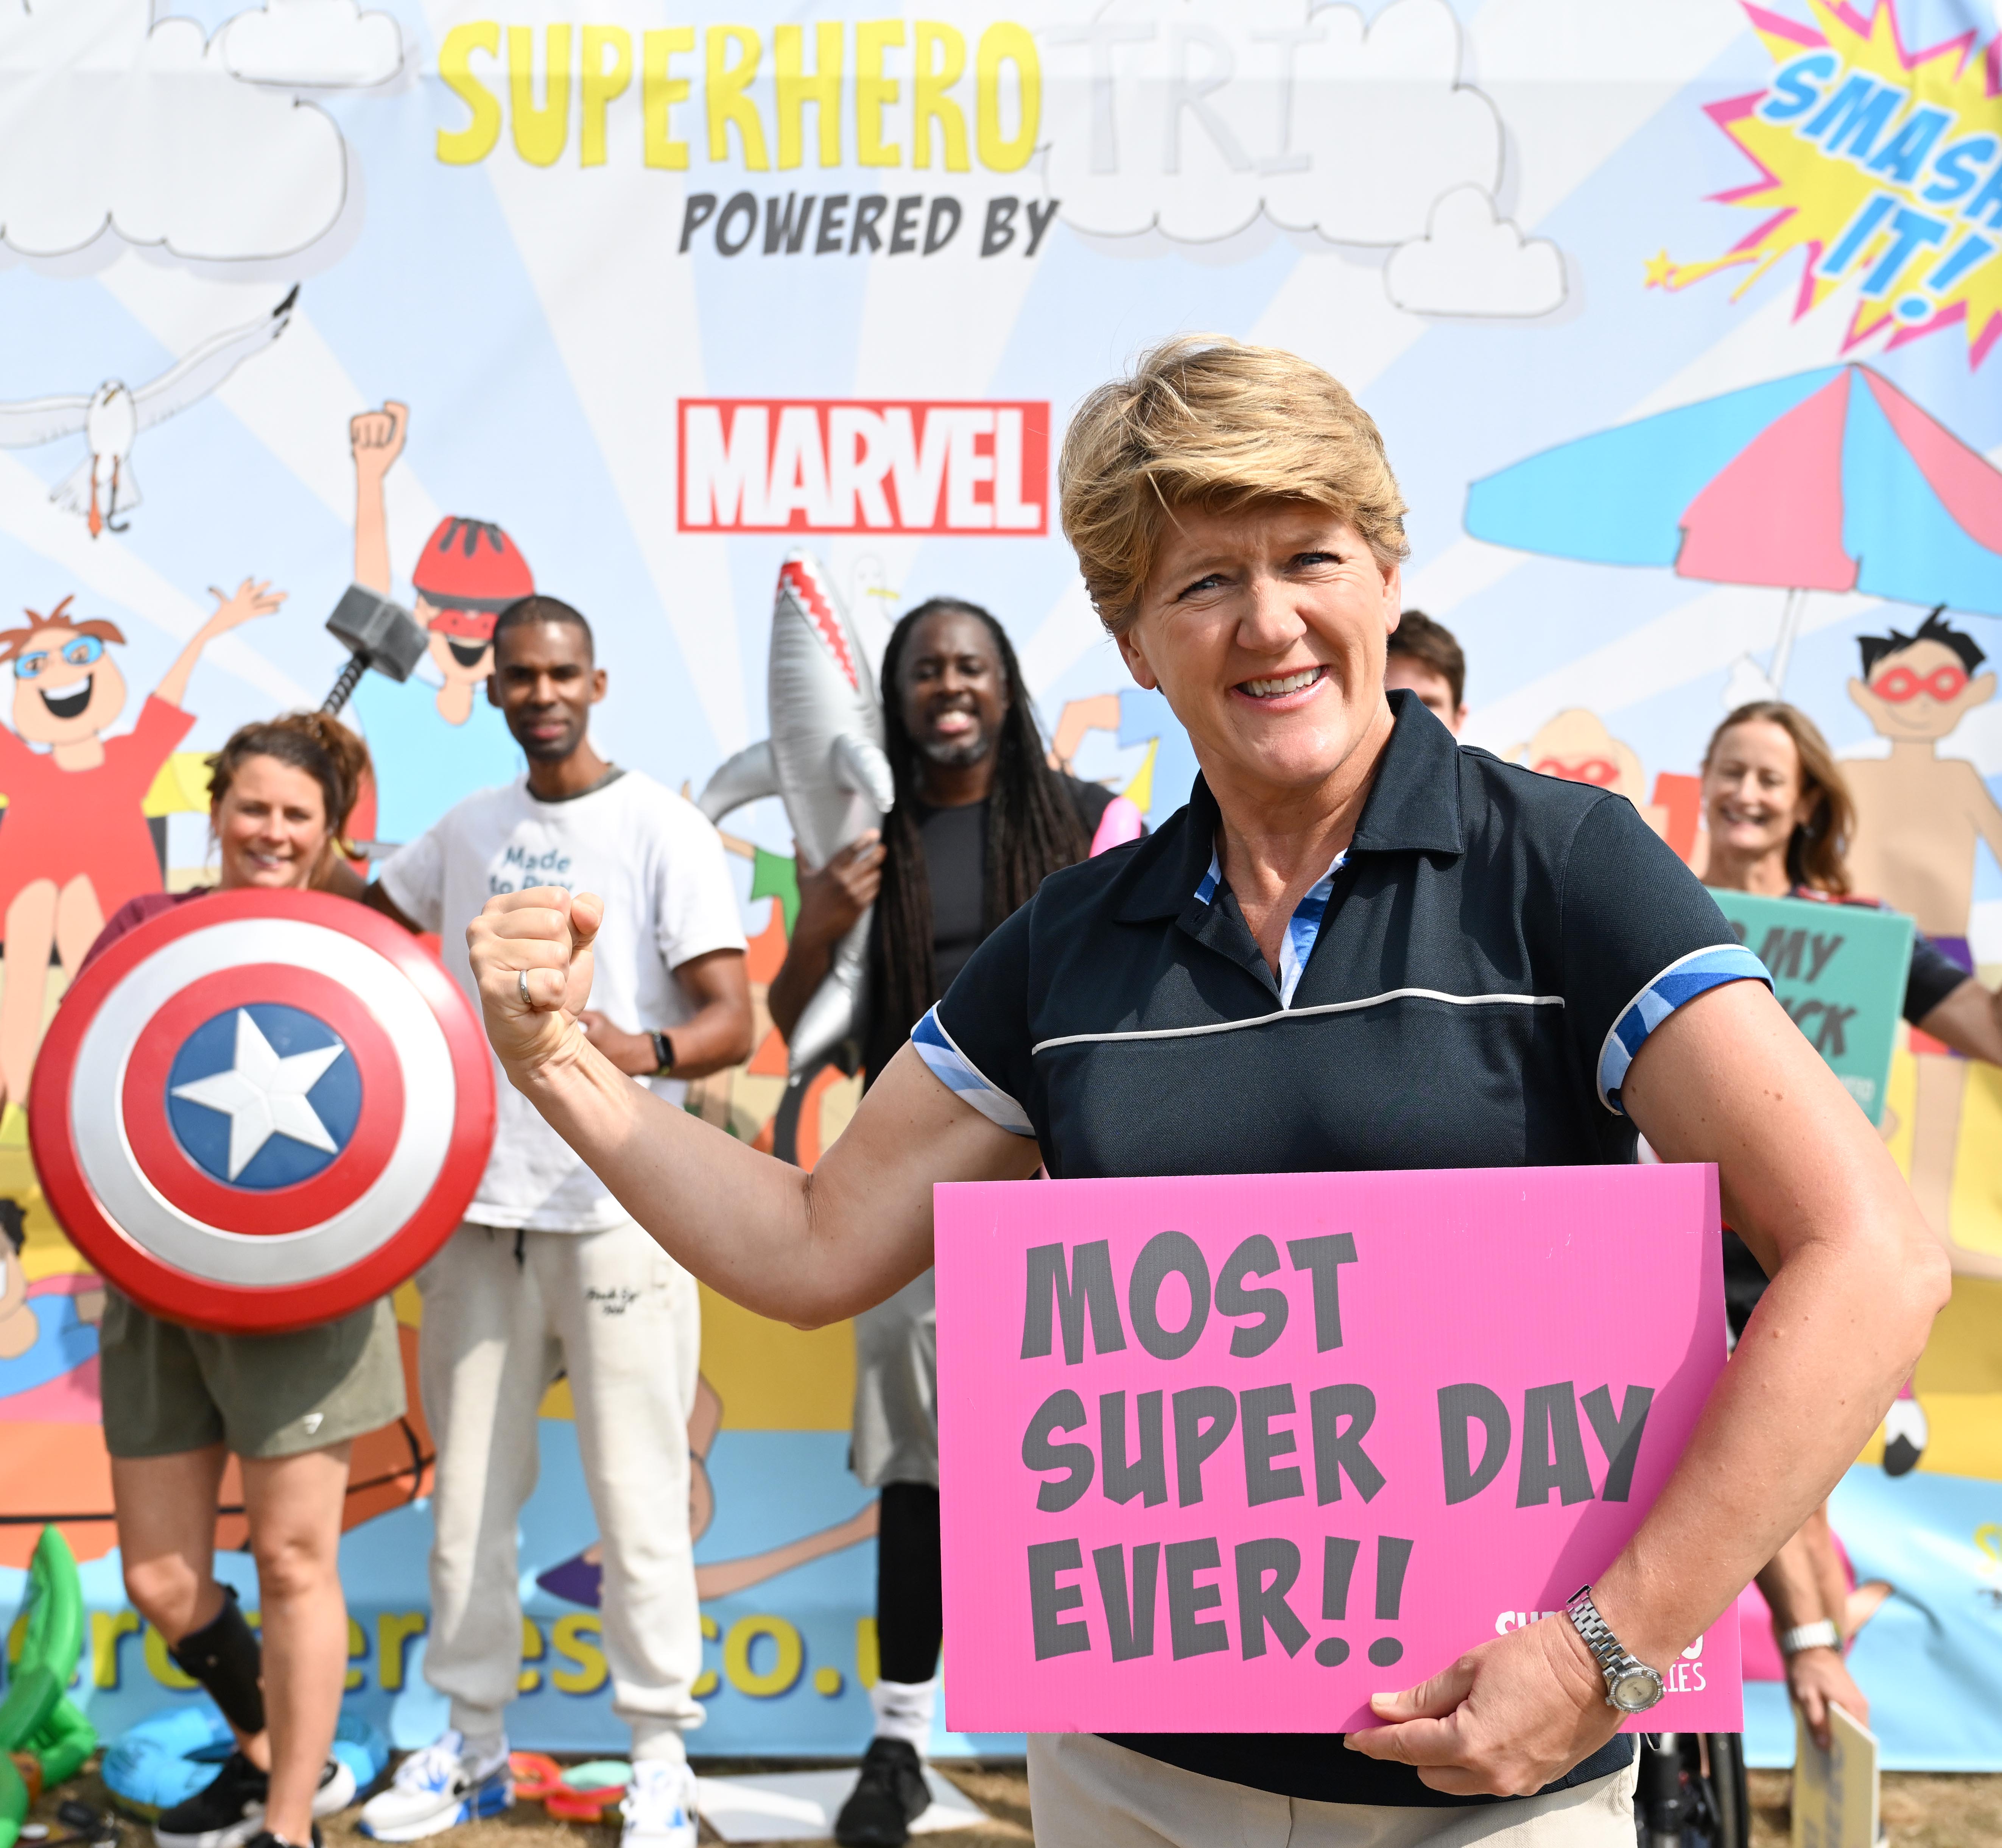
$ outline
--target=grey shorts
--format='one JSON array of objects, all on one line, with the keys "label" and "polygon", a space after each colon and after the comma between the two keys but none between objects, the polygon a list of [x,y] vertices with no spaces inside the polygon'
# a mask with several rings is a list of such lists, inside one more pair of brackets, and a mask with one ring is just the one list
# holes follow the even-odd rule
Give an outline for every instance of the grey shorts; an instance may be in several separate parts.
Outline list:
[{"label": "grey shorts", "polygon": [[864,1486],[877,1489],[889,1483],[938,1485],[935,1273],[928,1269],[889,1299],[855,1317],[856,1382],[849,1465]]},{"label": "grey shorts", "polygon": [[221,1443],[242,1458],[274,1458],[328,1448],[392,1423],[406,1410],[403,1369],[394,1312],[388,1298],[339,1320],[281,1335],[232,1334],[190,1329],[153,1317],[114,1291],[108,1291],[99,1342],[105,1445],[112,1456],[135,1458],[179,1454]]}]

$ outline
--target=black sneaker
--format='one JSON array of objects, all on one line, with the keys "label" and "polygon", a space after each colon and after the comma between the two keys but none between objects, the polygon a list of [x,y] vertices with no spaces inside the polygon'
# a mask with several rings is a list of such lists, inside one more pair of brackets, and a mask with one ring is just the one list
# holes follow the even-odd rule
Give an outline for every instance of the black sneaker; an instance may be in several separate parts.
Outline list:
[{"label": "black sneaker", "polygon": [[[153,1829],[158,1848],[244,1848],[262,1834],[268,1791],[268,1774],[257,1769],[239,1752],[232,1752],[211,1783],[180,1804],[161,1812]],[[353,1773],[340,1759],[329,1755],[312,1806],[316,1817],[333,1813],[352,1803],[357,1791]]]},{"label": "black sneaker", "polygon": [[[261,1830],[247,1840],[247,1848],[300,1848],[300,1845],[295,1844],[269,1830]],[[318,1823],[315,1822],[311,1826],[311,1848],[323,1848],[323,1838]]]},{"label": "black sneaker", "polygon": [[909,1839],[909,1825],[929,1808],[931,1798],[916,1750],[905,1741],[879,1738],[872,1741],[863,1759],[858,1782],[839,1812],[835,1827],[835,1839],[845,1848],[898,1848]]}]

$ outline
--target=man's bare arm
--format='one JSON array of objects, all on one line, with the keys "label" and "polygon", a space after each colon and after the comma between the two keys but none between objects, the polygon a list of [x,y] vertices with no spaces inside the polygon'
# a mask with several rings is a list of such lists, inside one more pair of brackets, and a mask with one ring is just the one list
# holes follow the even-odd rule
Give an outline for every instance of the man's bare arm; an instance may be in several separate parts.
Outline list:
[{"label": "man's bare arm", "polygon": [[[683,1079],[698,1078],[743,1062],[752,1051],[752,1018],[745,952],[721,948],[687,960],[673,969],[674,978],[698,1008],[692,1016],[668,1029],[673,1053],[672,1076]],[[579,1018],[592,1045],[627,1076],[651,1076],[660,1070],[651,1030],[623,1031],[602,1014],[587,1008]]]}]

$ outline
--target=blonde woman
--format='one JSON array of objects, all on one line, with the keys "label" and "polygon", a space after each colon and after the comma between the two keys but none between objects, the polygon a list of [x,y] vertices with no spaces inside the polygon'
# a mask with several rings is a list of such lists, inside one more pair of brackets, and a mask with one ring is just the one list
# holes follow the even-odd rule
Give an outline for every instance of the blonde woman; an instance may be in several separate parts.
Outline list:
[{"label": "blonde woman", "polygon": [[1882,1145],[1777,1004],[1706,893],[1624,800],[1463,750],[1409,693],[1384,693],[1386,645],[1400,612],[1404,506],[1376,426],[1336,380],[1292,355],[1209,338],[1171,342],[1085,400],[1070,424],[1060,471],[1064,526],[1097,610],[1139,685],[1161,691],[1191,739],[1202,773],[1187,805],[1149,838],[1057,873],[985,941],[810,1176],[759,1155],[633,1089],[579,1032],[601,910],[593,897],[541,888],[492,900],[468,934],[490,1036],[508,1076],[669,1252],[727,1295],[778,1319],[820,1325],[881,1301],[932,1263],[934,1182],[1061,1177],[1632,1162],[1638,1128],[1669,1160],[1717,1162],[1726,1211],[1775,1277],[1683,1461],[1634,1539],[1589,1593],[1634,1666],[1606,1677],[1571,1623],[1544,1622],[1486,1642],[1425,1684],[1376,1697],[1379,1725],[1350,1735],[1038,1736],[1029,1747],[1035,1831],[1044,1848],[1274,1839],[1300,1844],[1631,1844],[1633,1772],[1622,1707],[1728,1607],[1854,1456],[1918,1351],[1948,1287],[1944,1263]]}]

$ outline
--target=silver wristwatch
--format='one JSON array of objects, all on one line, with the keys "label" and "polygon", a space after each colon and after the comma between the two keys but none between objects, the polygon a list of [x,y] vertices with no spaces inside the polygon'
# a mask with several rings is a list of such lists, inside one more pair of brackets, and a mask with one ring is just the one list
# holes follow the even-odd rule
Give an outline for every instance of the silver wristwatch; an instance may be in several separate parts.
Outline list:
[{"label": "silver wristwatch", "polygon": [[1811,1648],[1826,1648],[1840,1651],[1842,1639],[1838,1627],[1832,1620],[1824,1619],[1792,1627],[1781,1633],[1777,1640],[1782,1657],[1788,1658]]},{"label": "silver wristwatch", "polygon": [[1626,1714],[1638,1714],[1651,1709],[1663,1698],[1665,1691],[1662,1676],[1653,1668],[1628,1652],[1607,1626],[1594,1605],[1589,1585],[1580,1588],[1566,1603],[1566,1612],[1602,1672],[1606,1686],[1606,1703]]}]

